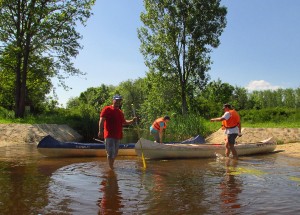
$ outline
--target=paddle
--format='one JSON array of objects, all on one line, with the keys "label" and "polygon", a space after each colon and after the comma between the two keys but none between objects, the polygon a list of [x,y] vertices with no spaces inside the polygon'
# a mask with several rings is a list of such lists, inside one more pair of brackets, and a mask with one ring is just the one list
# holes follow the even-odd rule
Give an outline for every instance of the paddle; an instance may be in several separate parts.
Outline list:
[{"label": "paddle", "polygon": [[101,143],[105,143],[105,142],[99,139],[93,138],[93,140],[94,140]]},{"label": "paddle", "polygon": [[[138,136],[138,141],[140,144],[141,151],[142,155],[143,167],[146,168],[146,162],[144,156],[142,145],[140,139],[140,135],[139,128],[137,120],[136,119],[136,124]],[[135,118],[136,116],[134,106],[135,105],[131,104],[132,106],[133,114]]]}]

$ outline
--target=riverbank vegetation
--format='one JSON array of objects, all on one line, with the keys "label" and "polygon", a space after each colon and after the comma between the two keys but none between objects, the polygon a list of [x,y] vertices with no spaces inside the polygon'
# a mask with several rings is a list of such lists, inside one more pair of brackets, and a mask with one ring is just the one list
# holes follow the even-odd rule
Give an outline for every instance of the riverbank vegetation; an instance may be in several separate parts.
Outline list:
[{"label": "riverbank vegetation", "polygon": [[[59,107],[55,105],[55,101],[45,103],[42,109],[36,112],[32,112],[28,111],[24,118],[15,118],[13,111],[0,107],[0,123],[59,124],[67,124],[84,136],[86,140],[97,137],[99,113],[104,106],[112,103],[112,95],[118,93],[123,96],[123,103],[122,110],[124,111],[126,118],[132,118],[134,109],[139,119],[138,124],[138,128],[144,136],[148,136],[148,129],[154,119],[160,116],[169,115],[171,120],[166,131],[166,136],[170,140],[179,140],[199,134],[205,137],[212,133],[220,128],[220,123],[210,123],[209,118],[223,115],[222,106],[223,103],[231,103],[240,113],[243,127],[249,127],[276,128],[280,127],[291,128],[300,128],[300,89],[285,89],[271,90],[247,92],[244,88],[234,87],[226,83],[222,83],[220,80],[211,82],[198,94],[191,96],[188,100],[189,113],[182,115],[179,103],[175,97],[168,96],[168,91],[162,92],[162,97],[156,97],[156,103],[152,98],[152,88],[145,84],[147,78],[134,81],[130,80],[123,82],[117,86],[107,86],[103,85],[97,88],[90,88],[80,94],[80,96],[70,99],[65,108]],[[240,95],[237,95],[239,91],[244,93]],[[136,130],[136,125],[130,127]],[[215,92],[219,88],[220,93]],[[223,88],[228,90],[220,90]]]},{"label": "riverbank vegetation", "polygon": [[[133,129],[144,131],[143,135],[148,134],[148,128],[157,117],[169,115],[171,119],[165,136],[172,140],[178,140],[198,134],[206,136],[221,127],[219,123],[210,123],[209,119],[223,115],[222,109],[223,103],[230,103],[240,113],[243,126],[254,127],[299,127],[300,117],[300,88],[294,89],[283,89],[248,92],[245,88],[230,85],[219,80],[210,81],[209,73],[212,62],[210,53],[222,43],[219,39],[226,26],[227,8],[221,5],[221,0],[207,1],[162,1],[144,0],[145,9],[140,15],[142,24],[137,35],[141,42],[140,49],[148,69],[144,78],[125,81],[116,86],[102,84],[101,86],[89,88],[78,96],[69,100],[64,108],[59,105],[54,92],[54,97],[46,97],[54,88],[50,78],[57,77],[61,85],[67,88],[64,83],[66,77],[84,74],[74,67],[73,60],[78,54],[81,47],[78,40],[81,36],[73,26],[80,23],[84,25],[90,16],[94,0],[83,1],[60,0],[53,2],[41,1],[46,4],[25,4],[20,11],[17,2],[6,0],[2,1],[0,17],[0,42],[4,45],[0,47],[0,123],[43,123],[68,124],[87,139],[97,137],[99,113],[104,106],[112,103],[112,96],[117,93],[123,95],[123,103],[122,108],[127,118],[132,118],[134,111],[138,117],[138,126],[134,125]],[[13,20],[21,17],[25,19]],[[65,23],[62,26],[56,23]]]}]

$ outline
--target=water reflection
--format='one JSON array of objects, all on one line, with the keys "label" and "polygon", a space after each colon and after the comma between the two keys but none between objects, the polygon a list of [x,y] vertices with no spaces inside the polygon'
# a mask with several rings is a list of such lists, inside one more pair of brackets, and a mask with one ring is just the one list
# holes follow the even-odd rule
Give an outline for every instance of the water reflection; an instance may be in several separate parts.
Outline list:
[{"label": "water reflection", "polygon": [[104,193],[103,194],[102,198],[99,199],[99,205],[100,209],[98,214],[107,215],[105,214],[113,215],[122,214],[121,209],[123,207],[122,202],[121,192],[119,190],[117,175],[114,170],[108,170],[104,175],[101,184],[100,192]]},{"label": "water reflection", "polygon": [[222,212],[227,214],[231,214],[241,207],[241,205],[238,200],[239,200],[238,196],[240,192],[241,194],[242,188],[242,182],[237,178],[236,177],[234,173],[236,168],[238,164],[238,160],[227,158],[225,158],[225,169],[226,171],[223,179],[220,184],[220,188],[221,190],[220,195]]},{"label": "water reflection", "polygon": [[205,172],[207,164],[206,160],[172,160],[168,161],[155,162],[149,164],[149,171],[144,182],[148,195],[146,199],[148,202],[147,214],[203,214],[207,213],[208,207],[204,200],[206,195],[205,191],[206,187],[206,179]]},{"label": "water reflection", "polygon": [[37,210],[42,208],[45,206],[45,202],[47,202],[47,196],[45,192],[45,188],[49,182],[48,178],[44,176],[39,174],[36,168],[36,165],[32,163],[26,165],[13,162],[0,162],[0,188],[1,192],[0,199],[0,214],[34,214]]},{"label": "water reflection", "polygon": [[106,158],[86,158],[50,159],[42,157],[33,150],[23,150],[15,146],[13,149],[0,148],[0,214],[70,214],[74,215],[89,214],[170,214],[174,215],[189,214],[299,214],[300,210],[299,194],[300,190],[299,182],[300,168],[299,159],[290,159],[277,154],[257,156],[243,158],[237,161],[231,160],[202,159],[186,160],[147,161],[147,170],[141,170],[141,162],[135,157],[119,157],[114,172],[107,171],[107,163]]}]

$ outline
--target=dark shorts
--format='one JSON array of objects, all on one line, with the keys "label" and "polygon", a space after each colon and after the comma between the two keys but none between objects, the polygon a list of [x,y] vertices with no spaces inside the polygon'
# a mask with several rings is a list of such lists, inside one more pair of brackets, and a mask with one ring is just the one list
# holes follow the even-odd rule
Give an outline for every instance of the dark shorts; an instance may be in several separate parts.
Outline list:
[{"label": "dark shorts", "polygon": [[110,138],[106,138],[105,141],[105,146],[108,159],[109,158],[116,158],[118,154],[120,140],[118,139]]},{"label": "dark shorts", "polygon": [[156,142],[160,142],[160,138],[159,133],[158,131],[150,131],[150,132],[153,136]]},{"label": "dark shorts", "polygon": [[235,141],[238,135],[239,134],[227,134],[228,139],[228,143],[231,144],[235,144]]}]

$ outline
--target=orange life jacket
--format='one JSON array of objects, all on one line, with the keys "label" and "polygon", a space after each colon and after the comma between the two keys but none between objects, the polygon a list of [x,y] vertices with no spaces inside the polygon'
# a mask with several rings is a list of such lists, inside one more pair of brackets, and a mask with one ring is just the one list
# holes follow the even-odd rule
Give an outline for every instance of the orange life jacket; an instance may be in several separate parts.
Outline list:
[{"label": "orange life jacket", "polygon": [[160,123],[163,122],[164,123],[164,127],[162,128],[166,129],[166,122],[165,122],[163,117],[156,119],[152,125],[152,126],[154,129],[159,131],[160,129]]},{"label": "orange life jacket", "polygon": [[233,128],[237,126],[239,126],[240,122],[240,117],[238,113],[236,112],[238,111],[233,110],[229,110],[230,115],[231,115],[229,119],[227,120],[223,120],[222,123],[222,127],[223,131],[224,129]]}]

